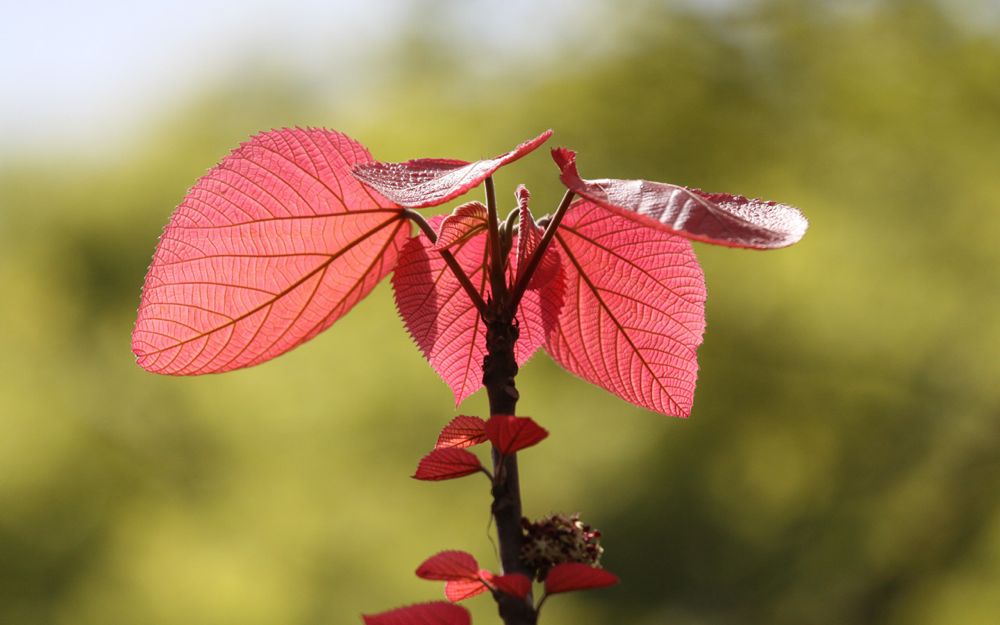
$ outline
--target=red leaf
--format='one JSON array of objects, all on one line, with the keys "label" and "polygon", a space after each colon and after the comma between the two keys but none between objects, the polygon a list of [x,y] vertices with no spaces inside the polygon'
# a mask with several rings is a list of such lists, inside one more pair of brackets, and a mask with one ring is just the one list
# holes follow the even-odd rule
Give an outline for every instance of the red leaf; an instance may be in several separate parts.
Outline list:
[{"label": "red leaf", "polygon": [[354,175],[386,197],[405,207],[416,208],[436,206],[463,194],[479,184],[501,167],[517,160],[537,148],[551,136],[552,131],[548,130],[537,137],[521,144],[511,151],[495,158],[468,163],[464,161],[445,159],[418,159],[400,163],[389,163],[375,162],[362,164],[354,169]]},{"label": "red leaf", "polygon": [[436,443],[435,448],[465,448],[479,444],[487,440],[485,429],[485,421],[481,418],[470,416],[457,416],[443,428]]},{"label": "red leaf", "polygon": [[[542,229],[536,226],[528,206],[528,202],[530,195],[526,187],[519,185],[516,193],[519,204],[519,220],[517,246],[517,252],[514,262],[514,274],[519,280],[521,273],[540,243],[543,235]],[[556,279],[560,271],[560,262],[557,250],[550,245],[527,285],[529,289],[539,289]]]},{"label": "red leaf", "polygon": [[688,241],[664,231],[645,226],[586,200],[573,203],[556,234],[563,261],[567,302],[553,331],[547,336],[546,349],[558,363],[571,372],[635,404],[660,413],[685,417],[690,414],[697,372],[696,348],[700,345],[705,324],[704,315],[705,288],[703,274]]},{"label": "red leaf", "polygon": [[[426,237],[417,235],[403,247],[392,281],[398,310],[410,334],[432,366],[452,389],[457,404],[482,387],[482,364],[485,353],[485,328],[479,313],[454,275]],[[552,280],[546,288],[524,295],[518,309],[520,337],[515,346],[515,357],[519,365],[524,364],[543,342],[548,328],[554,326],[562,303],[562,285],[560,280]],[[489,291],[484,266],[486,260],[487,238],[483,232],[457,242],[451,249],[452,254],[486,300]],[[442,219],[439,215],[429,220],[435,228]]]},{"label": "red leaf", "polygon": [[808,226],[807,220],[796,208],[779,203],[726,194],[713,194],[672,184],[639,180],[618,180],[614,179],[584,180],[578,175],[574,152],[565,148],[552,149],[552,155],[560,169],[562,182],[572,191],[594,202],[647,225],[653,225],[691,239],[725,246],[764,249],[780,248],[791,245],[802,238]]},{"label": "red leaf", "polygon": [[490,581],[494,587],[503,592],[521,599],[525,599],[531,591],[532,583],[530,578],[522,574],[511,574],[493,577]]},{"label": "red leaf", "polygon": [[410,228],[399,207],[364,187],[349,174],[353,166],[371,160],[364,147],[344,135],[324,129],[285,129],[259,134],[239,147],[195,183],[173,214],[162,235],[145,280],[131,344],[139,365],[155,373],[190,375],[221,372],[259,364],[304,343],[344,315],[392,269]]},{"label": "red leaf", "polygon": [[443,551],[425,560],[416,570],[416,575],[422,579],[442,581],[461,580],[479,580],[479,568],[475,559],[472,555],[462,551]]},{"label": "red leaf", "polygon": [[435,481],[458,478],[475,473],[481,470],[481,464],[475,455],[463,449],[448,448],[434,450],[422,458],[413,477],[418,480]]},{"label": "red leaf", "polygon": [[445,602],[430,602],[400,608],[379,614],[362,616],[365,625],[471,625],[471,615],[465,608]]},{"label": "red leaf", "polygon": [[444,591],[445,597],[451,602],[456,603],[478,595],[490,589],[482,580],[477,579],[475,580],[453,580],[446,583]]},{"label": "red leaf", "polygon": [[545,585],[546,593],[550,595],[560,593],[606,587],[618,583],[618,578],[605,570],[578,563],[563,563],[552,568],[546,576]]},{"label": "red leaf", "polygon": [[495,415],[488,420],[485,427],[487,436],[493,445],[504,455],[508,455],[534,445],[545,439],[548,435],[547,431],[539,426],[531,418],[505,415]]},{"label": "red leaf", "polygon": [[441,221],[437,234],[437,240],[433,247],[434,251],[445,249],[487,227],[488,212],[485,206],[479,202],[473,201],[456,207],[451,214],[447,216]]}]

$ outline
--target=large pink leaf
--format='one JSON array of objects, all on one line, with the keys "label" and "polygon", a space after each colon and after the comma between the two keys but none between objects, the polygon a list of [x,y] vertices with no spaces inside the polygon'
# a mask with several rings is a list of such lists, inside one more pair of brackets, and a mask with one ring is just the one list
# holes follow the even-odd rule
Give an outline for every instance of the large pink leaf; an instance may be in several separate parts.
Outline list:
[{"label": "large pink leaf", "polygon": [[349,174],[353,165],[371,161],[365,148],[341,133],[320,129],[285,129],[259,134],[232,152],[196,183],[173,214],[164,231],[145,280],[131,345],[141,367],[160,374],[189,375],[227,371],[264,362],[305,342],[343,316],[391,270],[410,230],[400,208],[364,187]]},{"label": "large pink leaf", "polygon": [[552,155],[560,169],[562,182],[572,191],[598,204],[619,212],[627,217],[662,228],[690,239],[726,246],[762,249],[778,248],[792,245],[803,237],[809,224],[797,208],[779,203],[726,194],[714,194],[671,184],[641,180],[618,180],[614,179],[584,180],[578,174],[573,151],[563,148],[552,149]]},{"label": "large pink leaf", "polygon": [[705,287],[703,274],[688,241],[661,230],[647,227],[584,199],[572,204],[556,234],[565,275],[566,303],[546,341],[546,349],[562,367],[630,402],[660,413],[685,417],[690,415],[697,371],[696,350],[701,343],[704,326]]},{"label": "large pink leaf", "polygon": [[364,625],[471,625],[471,614],[464,608],[444,601],[417,604],[374,615],[363,615]]},{"label": "large pink leaf", "polygon": [[564,563],[554,567],[548,572],[545,582],[545,589],[547,594],[553,594],[606,587],[617,584],[619,580],[615,575],[602,569],[578,563]]},{"label": "large pink leaf", "polygon": [[[452,389],[457,404],[482,386],[482,364],[485,353],[485,326],[478,312],[459,282],[427,238],[419,235],[412,238],[403,248],[392,280],[398,309],[411,335],[432,366]],[[515,346],[515,356],[519,365],[525,363],[543,342],[547,329],[555,324],[562,300],[561,274],[544,288],[526,293],[519,305],[517,318],[520,326],[520,337]],[[484,266],[487,254],[487,236],[482,231],[455,244],[450,250],[462,268],[486,300],[489,288]],[[441,222],[439,216],[429,220],[435,228]]]},{"label": "large pink leaf", "polygon": [[471,554],[463,551],[451,550],[437,553],[426,560],[416,569],[416,576],[422,579],[442,581],[461,580],[479,580],[479,565]]},{"label": "large pink leaf", "polygon": [[552,131],[548,130],[537,137],[521,144],[509,152],[494,158],[469,163],[464,161],[448,159],[418,159],[400,163],[373,162],[360,165],[354,169],[355,176],[388,198],[405,207],[416,208],[436,206],[463,194],[479,184],[501,167],[519,159],[537,148],[551,136]]}]

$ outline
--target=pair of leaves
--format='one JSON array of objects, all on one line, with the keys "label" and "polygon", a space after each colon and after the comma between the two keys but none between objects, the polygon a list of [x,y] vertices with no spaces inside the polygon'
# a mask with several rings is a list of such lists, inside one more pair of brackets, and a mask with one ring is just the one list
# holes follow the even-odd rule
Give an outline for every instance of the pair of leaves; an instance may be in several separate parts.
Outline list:
[{"label": "pair of leaves", "polygon": [[478,564],[472,555],[461,551],[444,551],[433,556],[420,565],[416,571],[416,575],[423,579],[446,582],[445,595],[449,601],[456,602],[464,600],[490,590],[494,590],[515,596],[520,599],[525,599],[531,591],[531,580],[523,574],[496,575],[487,570],[479,568]]},{"label": "pair of leaves", "polygon": [[[261,133],[235,150],[194,185],[168,223],[147,274],[132,343],[139,364],[152,372],[181,375],[221,372],[262,363],[310,339],[345,314],[393,269],[398,307],[418,345],[460,401],[479,388],[485,331],[474,307],[439,255],[446,246],[486,298],[486,245],[482,204],[469,203],[441,222],[437,244],[409,235],[405,208],[431,207],[463,194],[504,165],[521,158],[549,138],[550,130],[500,156],[472,163],[445,159],[419,159],[399,164],[373,162],[365,147],[335,131],[295,128]],[[553,150],[563,184],[583,198],[571,206],[516,312],[521,331],[515,354],[520,365],[541,345],[566,369],[641,406],[666,414],[689,415],[697,367],[695,355],[704,325],[704,279],[686,237],[723,245],[766,249],[791,244],[803,235],[807,223],[798,211],[785,205],[646,181],[584,180],[578,175],[572,150]],[[513,282],[542,237],[527,208],[527,191],[518,191],[520,225],[515,258],[508,265],[508,279]]]},{"label": "pair of leaves", "polygon": [[[495,589],[522,599],[526,598],[531,590],[531,580],[523,574],[496,575],[480,567],[472,555],[462,551],[444,551],[433,556],[420,565],[415,574],[422,579],[446,582],[445,594],[450,601],[457,602],[479,594],[488,590]],[[599,568],[580,563],[564,563],[555,566],[548,572],[545,582],[545,591],[547,595],[606,587],[618,583],[618,578],[614,574]]]},{"label": "pair of leaves", "polygon": [[462,477],[485,470],[477,457],[465,449],[489,440],[502,455],[509,455],[537,444],[548,436],[548,432],[529,418],[506,415],[496,415],[485,421],[477,417],[463,416],[455,418],[444,427],[433,450],[421,459],[413,478],[428,481],[438,481]]}]

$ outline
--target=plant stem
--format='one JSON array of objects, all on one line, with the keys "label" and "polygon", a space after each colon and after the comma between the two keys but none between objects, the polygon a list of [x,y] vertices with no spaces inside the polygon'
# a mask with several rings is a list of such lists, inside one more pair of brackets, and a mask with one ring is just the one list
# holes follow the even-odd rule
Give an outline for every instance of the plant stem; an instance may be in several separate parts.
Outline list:
[{"label": "plant stem", "polygon": [[488,219],[488,230],[490,253],[489,267],[490,271],[491,292],[494,300],[502,302],[507,300],[507,287],[505,273],[505,261],[499,233],[499,223],[494,182],[491,176],[486,178],[484,182],[486,195]]},{"label": "plant stem", "polygon": [[[487,353],[483,363],[484,375],[483,381],[488,393],[491,415],[514,415],[519,397],[514,381],[518,370],[514,354],[514,346],[518,337],[518,330],[509,311],[494,300],[486,319],[487,335],[486,339]],[[495,447],[492,451],[494,479],[492,511],[496,524],[503,574],[520,573],[532,578],[535,573],[521,562],[520,554],[523,541],[521,500],[517,459],[516,454],[502,457]],[[530,595],[525,601],[500,592],[497,596],[500,615],[506,625],[536,625],[537,617]]]}]

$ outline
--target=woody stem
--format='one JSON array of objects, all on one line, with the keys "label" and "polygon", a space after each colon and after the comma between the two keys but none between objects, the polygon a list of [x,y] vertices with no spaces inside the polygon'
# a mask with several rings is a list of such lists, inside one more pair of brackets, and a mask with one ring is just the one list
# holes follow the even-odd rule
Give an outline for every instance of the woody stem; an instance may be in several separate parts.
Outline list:
[{"label": "woody stem", "polygon": [[[485,319],[487,332],[487,354],[483,362],[484,375],[483,382],[487,390],[491,415],[514,415],[519,397],[514,380],[518,369],[514,354],[514,346],[519,334],[512,315],[494,300]],[[517,458],[515,453],[503,457],[495,447],[492,452],[494,475],[492,513],[496,524],[503,574],[520,573],[532,578],[534,573],[521,561],[520,554],[524,538],[521,523],[522,511]],[[506,625],[536,625],[537,613],[533,607],[530,595],[526,600],[502,593],[497,595],[500,615]]]}]

